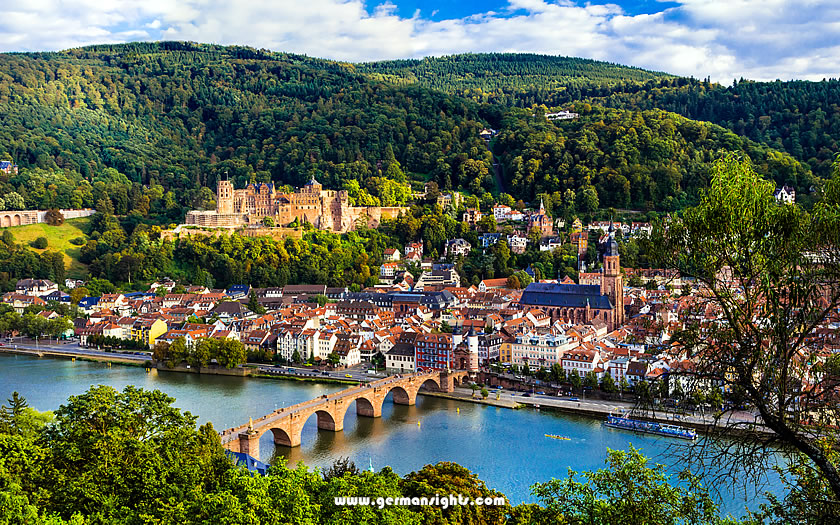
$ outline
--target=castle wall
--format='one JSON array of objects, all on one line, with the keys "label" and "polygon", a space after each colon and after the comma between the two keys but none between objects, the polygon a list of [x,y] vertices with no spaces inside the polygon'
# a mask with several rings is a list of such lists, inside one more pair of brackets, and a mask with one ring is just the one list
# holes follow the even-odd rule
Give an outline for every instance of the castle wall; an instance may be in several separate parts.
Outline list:
[{"label": "castle wall", "polygon": [[308,222],[319,229],[343,233],[355,229],[359,219],[366,216],[368,227],[377,227],[383,218],[394,218],[407,209],[400,207],[352,207],[348,205],[348,195],[346,191],[325,190],[314,180],[294,193],[277,193],[271,184],[250,184],[244,189],[234,190],[229,181],[220,181],[218,185],[217,198],[217,208],[215,212],[192,211],[187,214],[186,223],[206,227],[237,227],[247,224],[258,224],[266,217],[271,217],[278,226],[285,226],[297,220],[301,223]]}]

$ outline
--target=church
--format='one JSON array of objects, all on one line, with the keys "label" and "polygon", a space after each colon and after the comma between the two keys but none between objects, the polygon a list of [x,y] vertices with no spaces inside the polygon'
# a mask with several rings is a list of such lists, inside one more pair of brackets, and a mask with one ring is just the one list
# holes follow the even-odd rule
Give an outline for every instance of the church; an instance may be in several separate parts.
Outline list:
[{"label": "church", "polygon": [[531,306],[542,309],[551,316],[552,321],[561,320],[573,323],[604,323],[610,331],[622,326],[625,320],[623,286],[618,249],[613,226],[610,226],[609,237],[603,259],[603,269],[600,285],[563,284],[549,283],[532,283],[526,287],[520,300],[521,306]]}]

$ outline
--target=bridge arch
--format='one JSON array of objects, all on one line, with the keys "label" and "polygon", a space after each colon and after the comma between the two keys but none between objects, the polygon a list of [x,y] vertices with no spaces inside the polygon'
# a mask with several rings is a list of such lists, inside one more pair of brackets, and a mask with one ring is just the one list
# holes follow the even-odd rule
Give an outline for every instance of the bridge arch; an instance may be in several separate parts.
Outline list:
[{"label": "bridge arch", "polygon": [[6,214],[4,214],[0,220],[0,227],[7,227],[11,226],[11,220],[10,215]]},{"label": "bridge arch", "polygon": [[[320,429],[335,431],[342,429],[343,425],[337,424],[337,420],[328,410],[317,410],[313,413],[317,416],[317,428]],[[301,429],[311,417],[311,413],[302,420]],[[342,421],[343,423],[343,416]]]},{"label": "bridge arch", "polygon": [[21,216],[19,214],[15,214],[12,218],[12,226],[20,226],[22,222],[21,220]]},{"label": "bridge arch", "polygon": [[275,427],[270,429],[273,435],[275,445],[278,445],[288,447],[293,447],[293,442],[291,436],[284,430],[280,428]]},{"label": "bridge arch", "polygon": [[442,390],[440,383],[437,379],[433,378],[428,378],[421,384],[419,388],[437,392]]},{"label": "bridge arch", "polygon": [[356,413],[358,416],[371,417],[381,417],[382,402],[375,399],[372,400],[365,396],[359,396],[347,403],[342,415],[341,414],[343,420],[346,415],[347,411],[349,411],[351,406],[355,404],[356,409]]},{"label": "bridge arch", "polygon": [[416,391],[407,390],[399,385],[389,387],[383,399],[390,394],[392,394],[394,404],[409,405],[414,405],[416,398]]}]

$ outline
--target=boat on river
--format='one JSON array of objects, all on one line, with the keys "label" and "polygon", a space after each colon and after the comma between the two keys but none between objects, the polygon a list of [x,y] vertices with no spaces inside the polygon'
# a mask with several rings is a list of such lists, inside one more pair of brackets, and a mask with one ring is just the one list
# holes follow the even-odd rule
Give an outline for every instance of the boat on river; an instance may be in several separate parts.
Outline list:
[{"label": "boat on river", "polygon": [[571,438],[563,436],[551,434],[545,434],[545,437],[562,440],[571,440]]},{"label": "boat on river", "polygon": [[692,429],[685,428],[680,426],[656,422],[651,422],[632,419],[625,416],[609,414],[603,425],[610,427],[646,433],[691,440],[696,439],[696,432]]}]

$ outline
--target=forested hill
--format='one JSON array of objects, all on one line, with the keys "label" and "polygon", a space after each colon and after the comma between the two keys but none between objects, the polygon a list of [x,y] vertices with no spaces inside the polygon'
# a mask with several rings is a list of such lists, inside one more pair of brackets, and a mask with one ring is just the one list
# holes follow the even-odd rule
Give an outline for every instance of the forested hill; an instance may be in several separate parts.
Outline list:
[{"label": "forested hill", "polygon": [[506,187],[512,193],[531,200],[541,193],[554,216],[593,212],[598,208],[610,207],[672,211],[695,203],[701,189],[707,187],[711,162],[728,152],[748,155],[758,172],[779,184],[792,184],[801,194],[802,202],[808,199],[808,189],[816,182],[808,166],[785,154],[749,140],[717,125],[690,120],[673,113],[660,110],[634,111],[606,108],[579,103],[573,108],[580,113],[579,119],[551,122],[547,121],[540,110],[512,110],[505,118],[494,148],[503,161]]},{"label": "forested hill", "polygon": [[[647,108],[659,106],[731,123],[743,134],[793,152],[799,132],[790,122],[806,125],[793,111],[781,112],[785,99],[769,97],[763,105],[761,90],[752,95],[750,109],[778,112],[780,119],[744,116],[722,89],[706,83],[591,60],[512,54],[461,55],[431,59],[354,65],[243,47],[174,42],[94,46],[54,53],[0,54],[0,156],[15,160],[22,168],[20,175],[0,177],[0,196],[16,192],[30,208],[93,206],[107,193],[116,213],[158,214],[164,208],[168,221],[179,221],[185,209],[212,204],[215,181],[227,172],[238,187],[251,180],[300,185],[314,175],[328,188],[348,188],[356,201],[391,205],[406,202],[405,182],[437,181],[443,189],[464,188],[475,194],[498,190],[491,174],[491,157],[478,132],[487,125],[503,129],[497,150],[502,154],[508,191],[517,199],[531,200],[538,194],[597,189],[601,205],[667,209],[689,202],[705,183],[704,169],[725,151],[747,152],[765,176],[807,191],[813,179],[807,166],[721,129],[663,113],[605,113],[594,104]],[[560,126],[522,116],[535,113],[502,104],[505,92],[523,105],[531,95],[553,106],[580,99],[594,102],[581,120]],[[829,119],[830,127],[815,126],[800,143],[803,156],[830,157],[824,145],[837,135],[830,113],[811,104],[819,95],[806,84],[797,103],[810,109],[806,121]],[[145,186],[150,203],[139,202]],[[443,92],[458,89],[466,96]]]},{"label": "forested hill", "polygon": [[627,82],[636,84],[641,82],[674,78],[673,75],[605,62],[581,58],[520,53],[487,53],[483,54],[464,54],[408,60],[395,60],[356,64],[356,70],[375,80],[380,80],[400,85],[419,85],[454,94],[466,96],[477,101],[516,106],[529,106],[547,99],[554,93],[562,93],[571,100],[578,100],[581,94]]},{"label": "forested hill", "polygon": [[460,165],[469,160],[489,166],[488,154],[477,133],[486,125],[475,102],[417,86],[400,88],[372,81],[343,64],[293,55],[243,48],[188,43],[168,42],[89,47],[54,53],[0,54],[0,154],[14,159],[22,168],[70,169],[88,178],[106,167],[114,168],[133,181],[147,185],[154,182],[175,190],[186,206],[200,184],[213,187],[218,176],[227,171],[238,185],[252,178],[296,185],[317,175],[327,187],[336,188],[349,180],[368,181],[375,196],[378,174],[393,166],[400,173],[406,171],[449,176],[460,185]]}]

